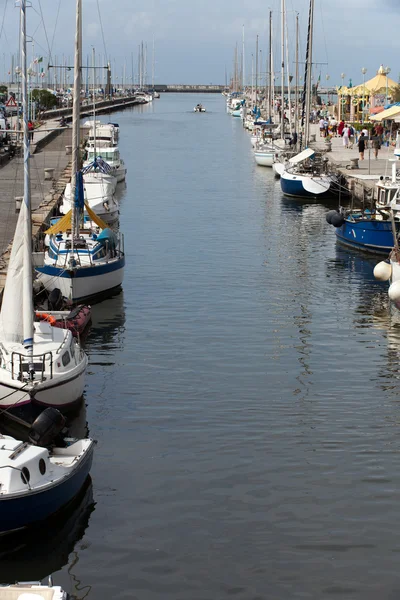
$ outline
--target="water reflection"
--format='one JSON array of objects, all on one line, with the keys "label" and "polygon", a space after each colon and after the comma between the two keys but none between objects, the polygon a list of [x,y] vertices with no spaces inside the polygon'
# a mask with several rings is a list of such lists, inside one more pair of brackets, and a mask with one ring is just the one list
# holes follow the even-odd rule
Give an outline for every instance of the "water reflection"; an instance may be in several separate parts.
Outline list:
[{"label": "water reflection", "polygon": [[85,351],[90,354],[95,346],[100,346],[106,349],[106,347],[110,350],[123,347],[122,346],[125,329],[125,307],[123,290],[115,296],[92,307],[92,317],[90,329],[85,340]]},{"label": "water reflection", "polygon": [[80,493],[71,504],[56,516],[27,532],[22,532],[13,536],[8,536],[0,539],[0,583],[13,583],[17,581],[42,580],[47,576],[59,570],[68,563],[69,555],[74,549],[78,541],[81,540],[88,526],[91,513],[94,511],[93,488],[90,476]]}]

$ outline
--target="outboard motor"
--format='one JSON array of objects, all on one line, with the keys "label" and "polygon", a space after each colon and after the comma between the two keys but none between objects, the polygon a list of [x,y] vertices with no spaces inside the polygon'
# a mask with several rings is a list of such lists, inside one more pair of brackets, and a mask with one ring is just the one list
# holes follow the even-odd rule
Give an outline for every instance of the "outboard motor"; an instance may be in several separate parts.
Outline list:
[{"label": "outboard motor", "polygon": [[31,427],[28,435],[29,437],[29,442],[36,446],[47,447],[51,445],[62,430],[64,428],[66,421],[65,417],[56,409],[52,407],[48,407],[36,418]]},{"label": "outboard motor", "polygon": [[54,288],[50,293],[48,298],[49,310],[60,310],[62,307],[63,302],[62,295],[62,294],[59,288]]}]

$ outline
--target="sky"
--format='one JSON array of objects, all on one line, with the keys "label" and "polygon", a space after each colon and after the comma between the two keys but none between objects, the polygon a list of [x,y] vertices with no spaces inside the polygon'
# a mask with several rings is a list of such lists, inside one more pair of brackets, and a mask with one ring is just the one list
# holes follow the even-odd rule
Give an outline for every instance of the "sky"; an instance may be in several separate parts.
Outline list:
[{"label": "sky", "polygon": [[[154,41],[154,82],[158,84],[176,83],[223,84],[233,73],[234,51],[237,43],[239,55],[242,51],[242,33],[244,25],[246,83],[251,84],[252,58],[256,52],[256,36],[259,36],[260,63],[266,64],[268,48],[268,28],[269,10],[273,11],[273,51],[277,85],[279,83],[280,59],[281,0],[145,0],[83,0],[83,54],[85,58],[95,47],[98,63],[105,63],[109,57],[114,77],[127,82],[137,79],[138,47],[142,40],[147,47],[149,84],[151,80]],[[346,74],[342,82],[348,85],[350,77],[354,85],[362,82],[361,67],[367,68],[366,80],[373,77],[381,63],[391,68],[390,77],[398,82],[400,69],[396,59],[399,54],[400,0],[315,0],[314,42],[313,47],[313,76],[315,81],[320,75],[322,85],[336,86],[342,84],[341,73]],[[33,55],[44,57],[43,66],[45,71],[49,55],[59,63],[63,61],[73,63],[75,0],[31,0],[32,7],[27,10],[27,30],[33,41]],[[14,0],[0,0],[0,80],[10,80],[11,55],[18,52],[18,12]],[[295,74],[295,14],[299,13],[300,41],[300,62],[304,61],[307,30],[309,0],[286,0],[289,64],[290,73]],[[304,64],[299,65],[300,74],[304,69]],[[28,52],[32,59],[32,44]],[[264,65],[262,71],[264,78],[266,69]]]}]

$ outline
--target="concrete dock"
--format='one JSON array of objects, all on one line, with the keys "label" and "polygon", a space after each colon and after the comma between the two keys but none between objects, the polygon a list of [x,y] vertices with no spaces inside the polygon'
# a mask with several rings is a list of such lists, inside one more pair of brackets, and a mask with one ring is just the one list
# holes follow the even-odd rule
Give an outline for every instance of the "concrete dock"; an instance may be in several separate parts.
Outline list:
[{"label": "concrete dock", "polygon": [[[355,199],[360,201],[366,198],[372,198],[374,195],[375,185],[381,176],[386,177],[391,177],[392,162],[395,158],[393,152],[393,147],[387,146],[382,146],[378,153],[378,157],[376,160],[373,148],[366,148],[364,155],[364,160],[360,160],[358,148],[355,141],[353,148],[344,148],[342,136],[331,138],[332,150],[326,153],[331,168],[344,176],[347,182],[349,188],[353,194]],[[326,146],[324,138],[320,137],[318,125],[311,125],[311,131],[316,137],[316,142],[311,143],[310,146],[318,150],[326,150]],[[354,168],[351,163],[352,159],[358,159],[358,168]]]}]

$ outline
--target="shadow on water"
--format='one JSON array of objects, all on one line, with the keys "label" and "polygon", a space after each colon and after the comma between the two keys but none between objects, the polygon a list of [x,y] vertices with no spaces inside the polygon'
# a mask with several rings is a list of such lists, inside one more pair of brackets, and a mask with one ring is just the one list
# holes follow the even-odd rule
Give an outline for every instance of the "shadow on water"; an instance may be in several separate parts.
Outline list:
[{"label": "shadow on water", "polygon": [[68,563],[68,558],[78,541],[81,540],[88,526],[91,513],[95,510],[95,503],[93,499],[93,485],[89,476],[79,495],[61,512],[39,526],[17,534],[0,538],[0,583],[13,583],[17,581],[41,580],[60,569]]},{"label": "shadow on water", "polygon": [[90,350],[90,347],[95,344],[108,344],[117,340],[120,333],[124,331],[125,321],[125,307],[123,290],[115,296],[93,306],[92,311],[91,326],[85,339],[85,349]]}]

